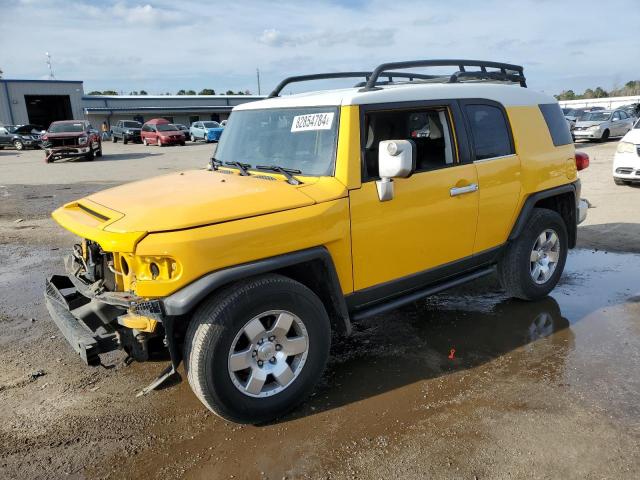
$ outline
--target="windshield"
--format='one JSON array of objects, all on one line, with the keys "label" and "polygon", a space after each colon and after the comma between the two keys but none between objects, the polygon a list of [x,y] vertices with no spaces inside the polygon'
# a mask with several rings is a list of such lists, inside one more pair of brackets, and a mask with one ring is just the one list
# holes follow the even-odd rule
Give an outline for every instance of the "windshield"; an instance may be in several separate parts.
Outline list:
[{"label": "windshield", "polygon": [[587,121],[606,121],[610,119],[611,113],[609,112],[604,112],[598,111],[596,112],[592,112],[585,115],[582,119],[582,120]]},{"label": "windshield", "polygon": [[206,122],[202,122],[205,128],[220,128],[220,124],[214,121],[204,121]]},{"label": "windshield", "polygon": [[176,126],[171,124],[157,124],[156,127],[157,127],[157,131],[174,131],[178,130]]},{"label": "windshield", "polygon": [[127,122],[123,122],[123,127],[126,128],[141,128],[141,124],[139,122],[133,121],[125,121]]},{"label": "windshield", "polygon": [[50,126],[48,131],[51,133],[78,133],[84,131],[84,123],[55,123]]},{"label": "windshield", "polygon": [[307,107],[303,108],[234,111],[226,126],[215,155],[217,160],[224,162],[236,161],[250,164],[253,168],[257,165],[277,165],[284,168],[299,170],[305,175],[318,176],[333,175],[337,135],[338,112],[336,107]]}]

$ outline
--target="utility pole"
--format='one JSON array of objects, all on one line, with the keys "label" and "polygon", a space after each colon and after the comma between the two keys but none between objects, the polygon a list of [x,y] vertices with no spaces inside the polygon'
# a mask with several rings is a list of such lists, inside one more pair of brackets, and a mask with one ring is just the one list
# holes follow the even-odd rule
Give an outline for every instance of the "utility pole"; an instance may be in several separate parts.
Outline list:
[{"label": "utility pole", "polygon": [[50,52],[45,52],[45,54],[47,58],[47,63],[49,70],[49,80],[55,80],[55,78],[54,73],[52,68],[51,57],[49,53]]},{"label": "utility pole", "polygon": [[258,95],[262,94],[261,93],[260,78],[260,73],[259,68],[256,69],[257,77],[257,83]]}]

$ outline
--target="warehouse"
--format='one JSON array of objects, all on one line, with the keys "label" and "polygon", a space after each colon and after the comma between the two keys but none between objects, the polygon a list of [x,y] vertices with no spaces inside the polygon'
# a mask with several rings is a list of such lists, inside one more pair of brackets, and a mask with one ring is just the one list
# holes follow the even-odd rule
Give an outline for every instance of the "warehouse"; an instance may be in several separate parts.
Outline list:
[{"label": "warehouse", "polygon": [[263,98],[262,96],[242,95],[229,95],[175,96],[171,95],[155,96],[92,96],[84,95],[83,81],[46,80],[0,79],[0,124],[11,125],[34,124],[47,128],[52,121],[70,119],[88,119],[96,128],[104,122],[110,125],[122,119],[133,119],[143,122],[152,118],[163,117],[172,122],[188,125],[197,120],[225,120],[235,105]]}]

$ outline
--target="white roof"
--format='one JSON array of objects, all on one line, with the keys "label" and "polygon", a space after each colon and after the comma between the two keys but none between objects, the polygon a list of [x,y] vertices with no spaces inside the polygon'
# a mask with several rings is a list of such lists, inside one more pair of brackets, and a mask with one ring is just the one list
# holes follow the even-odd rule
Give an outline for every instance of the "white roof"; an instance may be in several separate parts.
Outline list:
[{"label": "white roof", "polygon": [[477,98],[493,100],[505,106],[521,106],[557,102],[554,98],[545,94],[521,87],[516,84],[470,83],[419,83],[388,85],[382,86],[380,90],[360,92],[360,88],[352,88],[311,92],[272,98],[243,104],[235,107],[234,110],[250,110],[272,108],[353,105],[428,100],[435,100]]}]

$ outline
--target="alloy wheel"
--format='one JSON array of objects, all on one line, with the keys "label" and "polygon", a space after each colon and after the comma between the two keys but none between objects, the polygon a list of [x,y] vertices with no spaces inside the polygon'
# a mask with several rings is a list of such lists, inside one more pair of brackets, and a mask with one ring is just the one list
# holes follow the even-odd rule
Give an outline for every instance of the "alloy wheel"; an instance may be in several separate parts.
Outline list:
[{"label": "alloy wheel", "polygon": [[533,246],[530,257],[530,269],[531,276],[536,284],[544,284],[551,278],[555,271],[560,257],[560,242],[557,233],[551,229],[547,229],[540,234],[536,239]]}]

